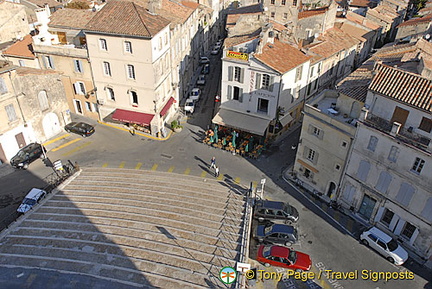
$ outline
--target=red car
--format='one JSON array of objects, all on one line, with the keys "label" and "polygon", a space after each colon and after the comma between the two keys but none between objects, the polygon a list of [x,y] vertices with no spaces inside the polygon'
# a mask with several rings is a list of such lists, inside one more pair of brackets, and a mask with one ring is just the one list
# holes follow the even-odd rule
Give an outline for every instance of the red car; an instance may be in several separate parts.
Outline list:
[{"label": "red car", "polygon": [[291,250],[285,247],[273,245],[261,245],[258,250],[257,261],[263,263],[267,267],[271,265],[274,266],[286,268],[298,271],[301,270],[306,271],[310,270],[311,266],[311,259],[309,255]]}]

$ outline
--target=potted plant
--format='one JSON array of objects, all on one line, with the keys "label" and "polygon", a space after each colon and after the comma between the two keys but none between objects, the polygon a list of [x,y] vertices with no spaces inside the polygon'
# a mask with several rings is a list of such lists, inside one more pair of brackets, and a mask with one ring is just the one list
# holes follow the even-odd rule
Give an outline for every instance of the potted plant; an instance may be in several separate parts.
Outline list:
[{"label": "potted plant", "polygon": [[184,126],[179,125],[178,121],[177,120],[173,120],[171,123],[171,127],[174,132],[181,132],[183,127]]}]

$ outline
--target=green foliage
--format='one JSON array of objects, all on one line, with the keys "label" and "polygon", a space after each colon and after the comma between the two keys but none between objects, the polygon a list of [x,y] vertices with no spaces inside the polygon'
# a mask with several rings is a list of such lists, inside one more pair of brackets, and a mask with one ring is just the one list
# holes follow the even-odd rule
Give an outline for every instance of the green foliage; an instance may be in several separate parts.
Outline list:
[{"label": "green foliage", "polygon": [[90,7],[88,3],[83,1],[75,1],[73,2],[72,2],[66,5],[66,8],[77,9],[89,9]]},{"label": "green foliage", "polygon": [[183,126],[179,125],[178,121],[177,120],[173,120],[171,123],[171,128],[174,129],[179,128],[183,128]]}]

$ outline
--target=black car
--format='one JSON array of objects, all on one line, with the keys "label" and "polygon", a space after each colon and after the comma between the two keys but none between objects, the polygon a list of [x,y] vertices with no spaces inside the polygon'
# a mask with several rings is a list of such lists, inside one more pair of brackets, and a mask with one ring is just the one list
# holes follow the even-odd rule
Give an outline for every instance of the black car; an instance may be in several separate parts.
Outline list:
[{"label": "black car", "polygon": [[293,227],[288,225],[280,224],[275,224],[271,222],[262,225],[258,225],[256,233],[256,238],[260,243],[263,242],[275,244],[281,244],[286,246],[290,246],[298,241],[298,237],[297,230]]},{"label": "black car", "polygon": [[283,220],[288,223],[289,222],[297,222],[299,218],[299,214],[297,209],[287,203],[275,201],[261,200],[255,204],[254,211],[254,217],[260,221],[272,219],[276,219]]},{"label": "black car", "polygon": [[27,169],[30,163],[34,161],[39,158],[43,158],[44,156],[44,151],[46,154],[46,150],[45,147],[38,143],[32,143],[20,149],[16,155],[10,160],[10,163],[13,167],[23,169]]},{"label": "black car", "polygon": [[201,73],[204,74],[209,74],[210,72],[210,64],[205,64],[202,69]]},{"label": "black car", "polygon": [[72,132],[80,135],[84,137],[87,137],[93,134],[95,131],[94,127],[92,125],[82,122],[76,123],[78,122],[71,122],[65,126],[65,130],[68,132]]}]

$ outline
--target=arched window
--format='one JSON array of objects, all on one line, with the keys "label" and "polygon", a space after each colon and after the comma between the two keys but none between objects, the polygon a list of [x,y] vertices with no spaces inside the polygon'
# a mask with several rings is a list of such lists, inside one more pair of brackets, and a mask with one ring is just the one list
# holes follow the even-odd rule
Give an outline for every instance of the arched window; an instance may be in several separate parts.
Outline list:
[{"label": "arched window", "polygon": [[38,98],[39,104],[41,111],[47,110],[49,107],[49,105],[46,91],[44,90],[43,90],[38,93]]}]

